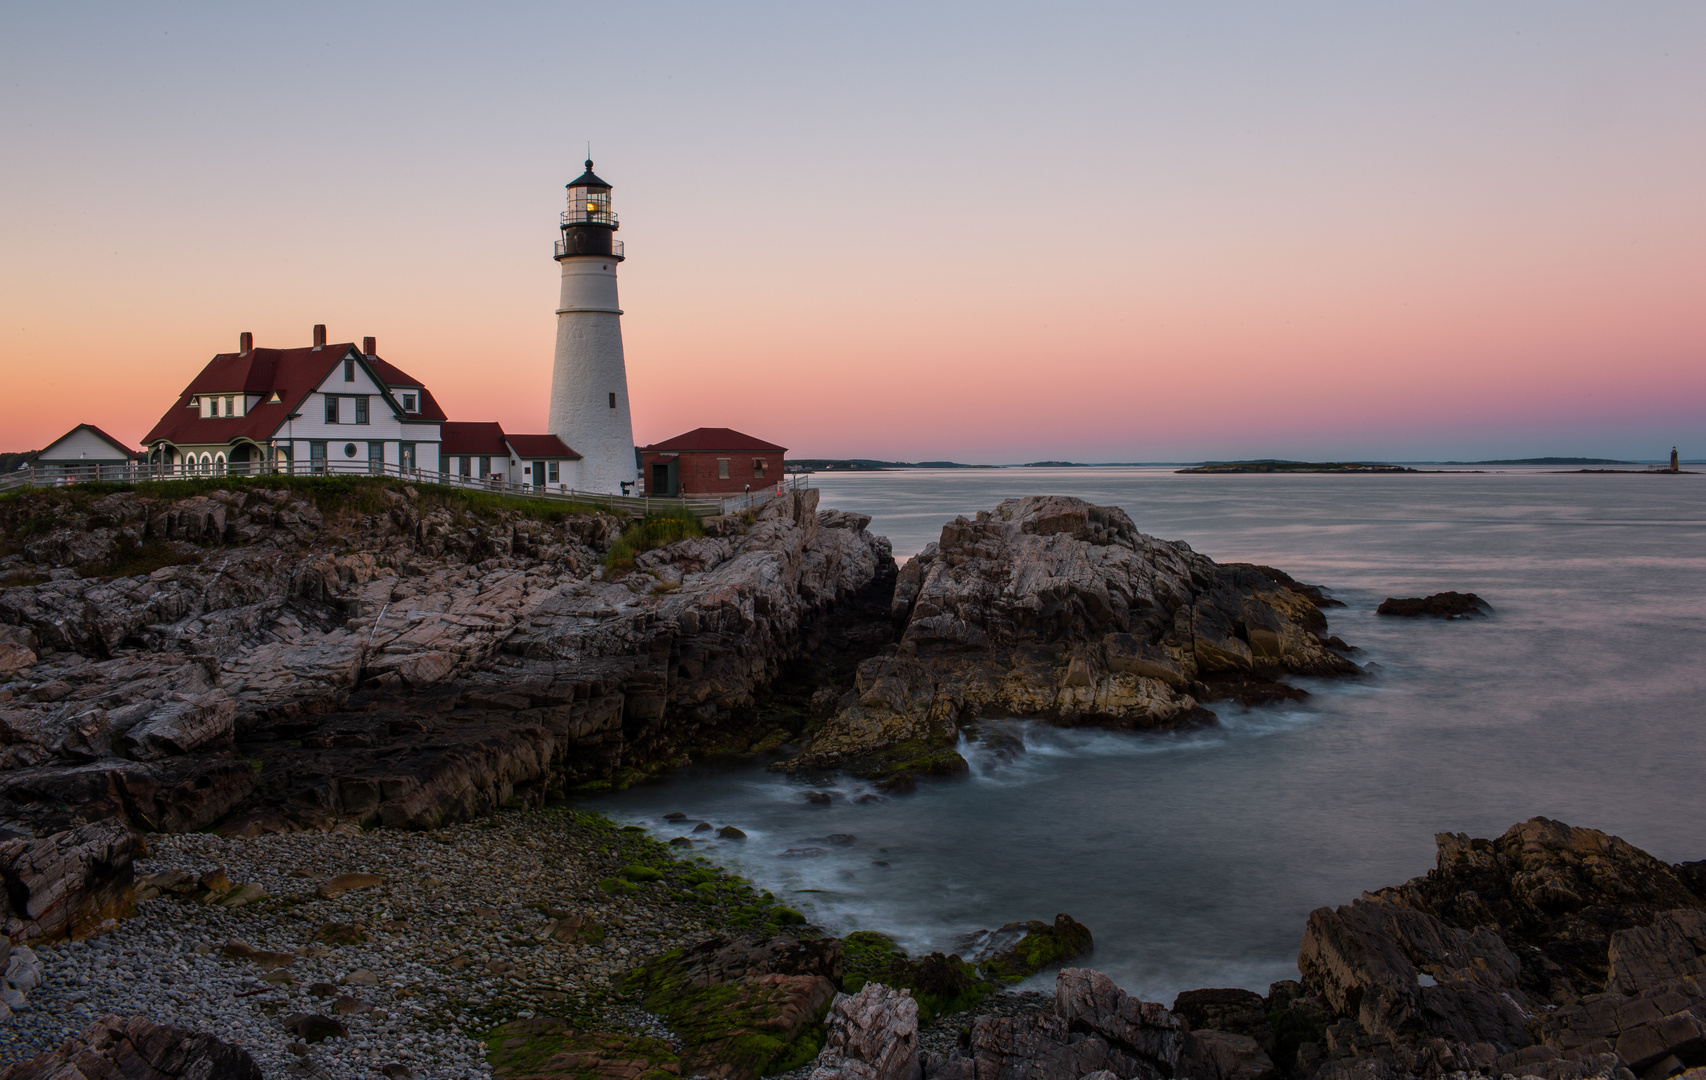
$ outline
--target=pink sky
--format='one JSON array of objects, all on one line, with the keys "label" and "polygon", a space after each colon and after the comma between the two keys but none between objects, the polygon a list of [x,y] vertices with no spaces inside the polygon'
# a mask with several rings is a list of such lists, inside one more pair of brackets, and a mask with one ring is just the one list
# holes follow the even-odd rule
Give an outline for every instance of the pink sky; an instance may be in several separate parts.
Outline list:
[{"label": "pink sky", "polygon": [[1706,8],[1679,2],[1621,9],[1551,4],[1314,5],[1286,12],[1214,5],[1032,8],[510,7],[474,17],[454,9],[10,9],[0,15],[1,119],[9,146],[0,168],[0,449],[35,449],[80,421],[139,439],[205,361],[251,329],[260,345],[300,346],[320,321],[337,341],[376,335],[385,358],[427,381],[452,416],[543,430],[554,339],[556,213],[589,139],[622,218],[624,331],[639,442],[702,425],[731,426],[786,444],[795,456],[1124,461],[1265,456],[1410,459],[1576,454],[1651,458],[1706,449]]}]

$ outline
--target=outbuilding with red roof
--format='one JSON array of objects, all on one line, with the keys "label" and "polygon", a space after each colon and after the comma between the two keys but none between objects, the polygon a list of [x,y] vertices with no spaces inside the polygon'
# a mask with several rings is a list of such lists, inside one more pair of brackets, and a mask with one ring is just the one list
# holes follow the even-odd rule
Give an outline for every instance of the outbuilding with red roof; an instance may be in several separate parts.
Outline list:
[{"label": "outbuilding with red roof", "polygon": [[441,427],[441,449],[445,471],[464,482],[477,482],[519,484],[560,493],[575,489],[578,479],[578,464],[583,457],[554,434],[528,435],[505,433],[499,422],[446,422]]},{"label": "outbuilding with red roof", "polygon": [[677,496],[711,494],[737,494],[776,483],[783,478],[786,448],[728,428],[701,427],[641,449],[642,472],[646,493],[658,496]]}]

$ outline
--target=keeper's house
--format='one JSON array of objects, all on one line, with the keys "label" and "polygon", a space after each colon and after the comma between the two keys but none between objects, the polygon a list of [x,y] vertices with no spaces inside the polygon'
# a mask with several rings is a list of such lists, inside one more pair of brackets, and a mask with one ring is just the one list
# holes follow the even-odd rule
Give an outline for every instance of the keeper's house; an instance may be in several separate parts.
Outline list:
[{"label": "keeper's house", "polygon": [[52,443],[38,454],[33,463],[39,477],[96,478],[100,466],[127,467],[141,456],[119,440],[91,424],[81,424]]},{"label": "keeper's house", "polygon": [[254,348],[251,333],[242,333],[238,352],[214,356],[143,440],[147,463],[180,466],[203,473],[256,472],[264,462],[275,470],[300,472],[377,472],[383,463],[395,469],[440,471],[440,430],[446,415],[423,384],[377,356],[375,338],[366,338],[359,349],[353,343],[327,344],[324,324],[314,326],[312,346],[289,349]]},{"label": "keeper's house", "polygon": [[774,484],[783,479],[786,449],[731,429],[703,427],[640,449],[646,494],[657,496],[675,496],[709,494],[736,494]]},{"label": "keeper's house", "polygon": [[506,434],[498,422],[447,422],[441,425],[441,449],[445,470],[453,482],[493,486],[508,484],[561,493],[577,489],[581,456],[554,434],[534,435]]}]

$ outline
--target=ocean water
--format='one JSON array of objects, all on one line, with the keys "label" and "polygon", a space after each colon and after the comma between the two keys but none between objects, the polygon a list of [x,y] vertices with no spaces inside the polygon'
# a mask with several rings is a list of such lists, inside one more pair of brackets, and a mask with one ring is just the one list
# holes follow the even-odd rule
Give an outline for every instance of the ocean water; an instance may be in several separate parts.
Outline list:
[{"label": "ocean water", "polygon": [[[1608,830],[1672,862],[1706,855],[1706,477],[1541,473],[1375,476],[1181,476],[1160,468],[927,471],[820,476],[824,505],[867,513],[904,558],[937,536],[944,521],[1022,494],[1062,493],[1123,507],[1145,533],[1184,541],[1217,560],[1265,562],[1328,589],[1348,606],[1329,610],[1331,631],[1362,650],[1367,679],[1302,682],[1307,701],[1256,710],[1218,704],[1219,727],[1175,736],[1063,730],[1010,721],[1026,751],[1002,758],[967,745],[971,776],[923,784],[915,794],[871,799],[859,780],[837,780],[829,807],[808,804],[805,785],[753,765],[687,767],[657,781],[587,803],[666,839],[687,831],[661,820],[671,810],[746,830],[747,841],[700,843],[698,853],[746,873],[829,928],[887,931],[910,949],[951,948],[957,935],[1009,921],[1071,913],[1095,934],[1094,965],[1145,998],[1168,1001],[1183,988],[1266,985],[1296,975],[1296,951],[1308,911],[1420,874],[1431,866],[1436,831],[1491,836],[1535,814]],[[1496,608],[1492,619],[1453,622],[1377,618],[1380,599],[1447,590],[1476,591]]]}]

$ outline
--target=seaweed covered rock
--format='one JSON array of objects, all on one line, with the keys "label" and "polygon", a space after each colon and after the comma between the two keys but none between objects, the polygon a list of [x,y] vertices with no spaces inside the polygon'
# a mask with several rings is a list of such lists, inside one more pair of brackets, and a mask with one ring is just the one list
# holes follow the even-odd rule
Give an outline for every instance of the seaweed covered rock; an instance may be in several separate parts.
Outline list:
[{"label": "seaweed covered rock", "polygon": [[496,1028],[486,1039],[492,1075],[500,1080],[560,1080],[571,1077],[592,1080],[673,1080],[681,1074],[678,1056],[664,1040],[631,1034],[578,1031],[562,1020],[545,1016],[517,1020]]},{"label": "seaweed covered rock", "polygon": [[843,972],[841,943],[833,938],[803,940],[782,936],[759,938],[718,935],[684,949],[673,950],[628,974],[623,988],[640,996],[646,1008],[662,1017],[682,1041],[681,1067],[689,1073],[732,1080],[744,1080],[797,1067],[817,1056],[826,1036],[820,1022],[830,1005]]},{"label": "seaweed covered rock", "polygon": [[940,538],[900,570],[891,613],[904,630],[894,650],[861,663],[853,692],[786,767],[789,771],[845,769],[880,779],[963,768],[953,750],[961,725],[980,717],[1005,716],[1138,729],[1166,729],[1210,722],[1215,718],[1198,703],[1223,696],[1254,703],[1304,693],[1277,681],[1287,675],[1345,675],[1359,669],[1327,646],[1324,594],[1268,567],[1216,563],[1182,544],[1142,535],[1123,511],[1066,497],[1040,496],[1012,500],[945,525]]},{"label": "seaweed covered rock", "polygon": [[847,968],[843,987],[851,994],[871,982],[907,991],[915,1003],[921,1022],[929,1022],[939,1015],[964,1011],[972,1008],[997,991],[996,983],[982,975],[974,964],[956,954],[945,954],[937,950],[916,959],[910,956],[886,935],[868,931],[855,931],[842,939]]},{"label": "seaweed covered rock", "polygon": [[1088,928],[1062,912],[1052,924],[1038,920],[1006,924],[997,930],[984,932],[974,956],[984,976],[1003,982],[1017,982],[1049,967],[1083,957],[1093,951],[1093,938]]},{"label": "seaweed covered rock", "polygon": [[101,1018],[59,1048],[16,1063],[0,1073],[0,1080],[64,1080],[83,1077],[113,1080],[262,1080],[262,1072],[248,1053],[211,1035],[154,1023],[141,1016],[125,1018],[111,1015]]}]

